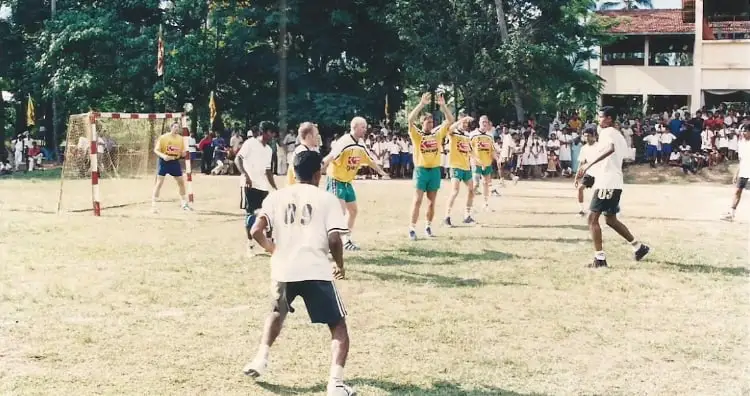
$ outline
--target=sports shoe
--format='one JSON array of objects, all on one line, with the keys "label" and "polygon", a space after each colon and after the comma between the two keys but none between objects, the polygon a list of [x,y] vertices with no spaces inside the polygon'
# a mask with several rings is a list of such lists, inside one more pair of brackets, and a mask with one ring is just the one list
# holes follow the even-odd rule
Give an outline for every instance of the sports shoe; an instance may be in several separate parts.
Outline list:
[{"label": "sports shoe", "polygon": [[356,396],[357,394],[355,390],[342,382],[336,383],[329,383],[327,390],[327,396]]},{"label": "sports shoe", "polygon": [[193,211],[193,208],[187,203],[185,203],[181,205],[181,209],[185,211]]},{"label": "sports shoe", "polygon": [[728,222],[733,222],[734,218],[734,216],[730,213],[732,212],[728,212],[726,213],[720,217],[720,220]]},{"label": "sports shoe", "polygon": [[346,242],[344,246],[344,249],[350,251],[357,251],[361,250],[360,247],[355,244],[350,240]]},{"label": "sports shoe", "polygon": [[446,217],[443,222],[444,225],[449,227],[453,227],[450,217]]},{"label": "sports shoe", "polygon": [[429,238],[433,238],[434,236],[432,232],[431,227],[426,227],[425,230],[425,236]]},{"label": "sports shoe", "polygon": [[264,374],[268,367],[268,360],[259,360],[257,358],[247,364],[243,369],[243,373],[253,378],[257,378]]},{"label": "sports shoe", "polygon": [[608,267],[606,259],[600,259],[594,258],[593,262],[592,263],[587,265],[587,267],[592,268],[604,268]]},{"label": "sports shoe", "polygon": [[246,247],[246,255],[248,258],[252,258],[256,256],[257,253],[255,252],[254,248],[254,244],[252,241],[248,241]]},{"label": "sports shoe", "polygon": [[475,223],[475,220],[469,214],[463,221],[464,224],[471,224]]},{"label": "sports shoe", "polygon": [[520,178],[517,176],[513,176],[513,183],[515,186],[518,182]]},{"label": "sports shoe", "polygon": [[499,197],[500,195],[500,194],[497,189],[492,189],[491,194],[493,196]]},{"label": "sports shoe", "polygon": [[583,211],[579,211],[578,214],[579,217],[585,217],[586,213]]},{"label": "sports shoe", "polygon": [[159,212],[158,208],[155,205],[151,207],[151,213],[154,214],[158,214]]},{"label": "sports shoe", "polygon": [[634,257],[636,261],[639,261],[645,257],[650,251],[650,247],[644,244],[641,244],[640,248],[636,251],[634,253]]},{"label": "sports shoe", "polygon": [[410,240],[415,241],[417,240],[417,236],[415,231],[414,230],[410,230],[409,232],[409,236]]}]

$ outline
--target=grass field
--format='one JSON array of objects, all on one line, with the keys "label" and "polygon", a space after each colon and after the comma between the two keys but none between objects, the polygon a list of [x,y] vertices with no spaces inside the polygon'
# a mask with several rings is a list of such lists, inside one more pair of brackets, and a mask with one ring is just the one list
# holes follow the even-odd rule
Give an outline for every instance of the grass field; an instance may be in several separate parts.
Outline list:
[{"label": "grass field", "polygon": [[[716,220],[730,200],[731,188],[717,185],[628,185],[622,200],[623,219],[637,237],[653,246],[652,254],[642,263],[632,262],[630,247],[608,229],[604,235],[610,270],[584,269],[593,254],[585,222],[573,214],[577,211],[571,184],[533,181],[503,188],[503,197],[491,199],[492,213],[478,213],[479,227],[437,228],[438,239],[409,242],[405,236],[411,188],[408,181],[364,181],[356,184],[362,212],[354,236],[364,251],[345,254],[349,279],[338,283],[350,316],[351,348],[346,377],[363,395],[746,395],[750,393],[749,279],[747,203],[740,205],[739,221],[727,225]],[[259,384],[241,374],[240,369],[255,353],[262,320],[268,309],[268,257],[245,258],[242,221],[236,177],[197,177],[195,213],[178,211],[174,183],[166,183],[161,215],[149,214],[150,181],[120,182],[102,181],[102,204],[143,203],[105,210],[99,219],[87,212],[55,215],[59,180],[0,180],[0,395],[52,394],[57,395],[232,395],[323,394],[329,366],[329,334],[325,328],[309,324],[300,300],[272,352],[270,372]],[[86,209],[90,200],[88,181],[65,183],[68,209]],[[438,206],[438,215],[444,212],[445,191]]]}]

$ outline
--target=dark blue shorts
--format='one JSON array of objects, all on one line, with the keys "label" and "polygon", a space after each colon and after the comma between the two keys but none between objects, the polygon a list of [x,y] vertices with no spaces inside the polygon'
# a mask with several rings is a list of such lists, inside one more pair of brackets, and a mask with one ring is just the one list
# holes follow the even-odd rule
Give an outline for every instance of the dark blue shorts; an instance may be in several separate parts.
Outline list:
[{"label": "dark blue shorts", "polygon": [[159,157],[157,167],[157,172],[158,176],[164,176],[169,175],[175,177],[182,177],[182,169],[179,160],[165,161]]},{"label": "dark blue shorts", "polygon": [[657,155],[658,151],[657,146],[649,145],[647,145],[646,150],[646,156],[649,157],[653,157]]},{"label": "dark blue shorts", "polygon": [[400,155],[398,154],[391,154],[390,157],[390,165],[392,166],[401,164],[400,163]]},{"label": "dark blue shorts", "polygon": [[663,144],[662,146],[662,150],[661,150],[663,154],[671,154],[672,152],[672,148],[671,144]]}]

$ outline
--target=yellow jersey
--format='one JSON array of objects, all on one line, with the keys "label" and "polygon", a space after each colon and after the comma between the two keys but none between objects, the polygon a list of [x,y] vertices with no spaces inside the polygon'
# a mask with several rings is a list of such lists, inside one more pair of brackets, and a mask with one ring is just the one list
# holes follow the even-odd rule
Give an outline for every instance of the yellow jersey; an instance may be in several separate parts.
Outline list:
[{"label": "yellow jersey", "polygon": [[492,162],[495,156],[494,143],[493,136],[487,133],[478,130],[470,133],[470,142],[474,156],[478,161],[477,165],[483,167],[487,167],[492,165]]},{"label": "yellow jersey", "polygon": [[449,165],[451,169],[471,170],[470,160],[471,146],[470,140],[468,135],[460,130],[455,131],[449,135]]},{"label": "yellow jersey", "polygon": [[442,143],[449,130],[449,125],[444,123],[428,133],[424,133],[418,130],[414,125],[410,125],[408,131],[414,150],[413,160],[416,167],[429,168],[427,169],[441,167],[440,155],[442,148]]},{"label": "yellow jersey", "polygon": [[302,144],[298,145],[293,152],[292,158],[292,162],[288,164],[287,181],[287,185],[291,185],[296,184],[296,174],[294,170],[294,159],[300,152],[307,151],[318,151],[317,147],[312,149]]},{"label": "yellow jersey", "polygon": [[169,132],[164,134],[163,134],[157,139],[156,146],[158,149],[158,151],[169,156],[173,156],[179,158],[183,157],[186,150],[183,136],[177,135]]},{"label": "yellow jersey", "polygon": [[349,183],[354,180],[359,170],[363,166],[372,166],[375,162],[374,156],[366,149],[364,145],[356,140],[351,133],[347,133],[332,144],[332,149],[329,155],[334,158],[329,165],[327,171],[328,176],[340,182]]}]

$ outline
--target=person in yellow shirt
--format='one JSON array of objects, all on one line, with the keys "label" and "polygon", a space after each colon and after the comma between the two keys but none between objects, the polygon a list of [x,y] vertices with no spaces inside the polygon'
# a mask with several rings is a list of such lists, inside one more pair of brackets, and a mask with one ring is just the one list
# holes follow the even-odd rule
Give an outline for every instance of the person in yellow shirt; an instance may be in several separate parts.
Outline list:
[{"label": "person in yellow shirt", "polygon": [[324,159],[323,167],[327,169],[327,175],[326,190],[332,193],[338,198],[344,212],[348,214],[348,225],[349,233],[344,236],[345,240],[344,250],[360,250],[351,237],[358,210],[355,191],[351,183],[355,178],[361,166],[368,166],[374,169],[384,179],[389,179],[388,175],[375,161],[375,157],[367,149],[364,144],[364,137],[367,130],[367,121],[361,117],[354,117],[350,123],[350,132],[344,135],[332,144],[331,151]]},{"label": "person in yellow shirt", "polygon": [[424,93],[421,98],[420,102],[408,116],[408,131],[414,150],[414,160],[415,168],[414,172],[415,192],[411,208],[411,214],[409,232],[410,240],[417,240],[415,229],[424,195],[427,194],[428,204],[426,214],[425,233],[427,237],[432,237],[431,223],[434,217],[436,197],[441,183],[441,146],[454,119],[451,111],[446,104],[442,95],[437,96],[437,102],[445,118],[444,122],[435,129],[432,115],[428,113],[421,116],[421,131],[414,125],[422,110],[431,100],[431,93]]},{"label": "person in yellow shirt", "polygon": [[[298,129],[298,135],[301,143],[295,148],[291,157],[291,164],[294,164],[294,159],[300,152],[309,151],[314,151],[319,152],[319,148],[320,134],[317,125],[310,122],[303,122]],[[287,186],[296,184],[296,175],[293,166],[289,166],[287,174]]]},{"label": "person in yellow shirt", "polygon": [[470,134],[470,140],[472,149],[472,153],[475,160],[476,166],[474,170],[475,174],[482,178],[482,192],[485,203],[485,209],[489,210],[490,187],[492,182],[493,169],[492,164],[493,160],[500,164],[499,156],[494,147],[494,139],[490,132],[491,128],[491,124],[487,116],[484,115],[480,117],[479,128]]},{"label": "person in yellow shirt", "polygon": [[471,172],[471,162],[472,152],[469,131],[473,118],[468,116],[464,116],[452,125],[448,131],[449,147],[449,153],[448,157],[451,176],[452,191],[449,197],[444,222],[446,226],[452,227],[451,216],[451,210],[460,190],[461,183],[465,184],[467,188],[467,200],[464,221],[465,224],[470,224],[475,222],[471,215],[474,196],[474,184]]},{"label": "person in yellow shirt", "polygon": [[188,203],[186,196],[186,189],[181,166],[179,160],[185,156],[187,151],[184,138],[181,133],[179,124],[176,122],[171,125],[171,131],[160,136],[157,140],[155,145],[154,152],[158,157],[157,166],[157,175],[152,196],[152,212],[157,213],[157,201],[166,175],[173,176],[178,185],[181,202],[181,206],[183,210],[192,210]]}]

